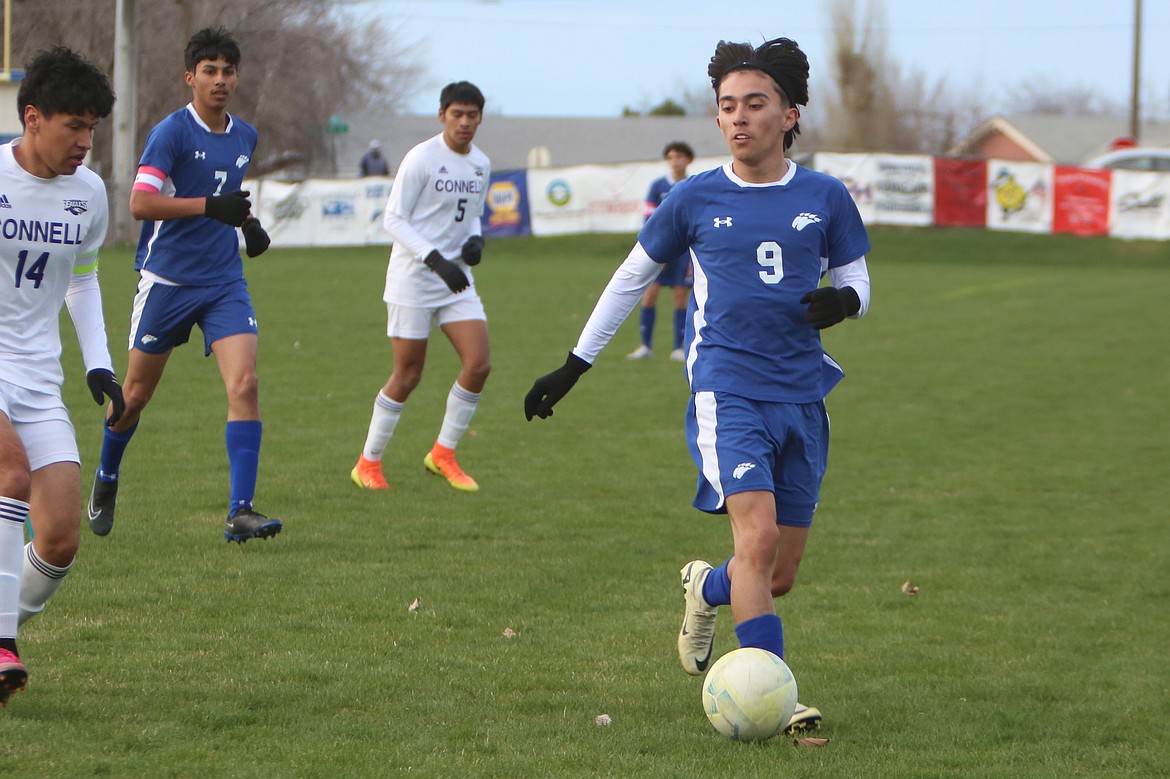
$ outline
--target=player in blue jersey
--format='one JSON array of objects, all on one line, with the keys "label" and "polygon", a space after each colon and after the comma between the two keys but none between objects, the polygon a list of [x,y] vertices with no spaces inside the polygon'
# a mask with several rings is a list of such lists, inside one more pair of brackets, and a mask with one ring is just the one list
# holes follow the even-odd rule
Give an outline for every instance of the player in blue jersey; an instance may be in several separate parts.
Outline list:
[{"label": "player in blue jersey", "polygon": [[91,530],[100,536],[110,533],[113,524],[121,461],[142,413],[157,388],[173,349],[187,342],[195,324],[202,331],[206,355],[214,354],[226,390],[228,409],[225,437],[230,470],[230,499],[224,535],[230,542],[275,536],[283,524],[253,510],[262,432],[256,371],[258,326],[244,276],[236,228],[243,227],[248,256],[255,256],[268,247],[268,237],[250,213],[250,200],[242,185],[258,141],[257,130],[226,110],[239,81],[240,48],[226,30],[206,28],[193,35],[185,50],[185,81],[192,91],[192,101],[160,122],[149,134],[129,201],[132,215],[143,222],[135,265],[140,277],[131,320],[128,366],[124,386],[126,413],[105,428],[101,456],[88,507]]},{"label": "player in blue jersey", "polygon": [[[823,399],[844,374],[822,348],[820,330],[866,313],[871,293],[865,258],[870,243],[855,204],[841,181],[796,165],[784,155],[798,132],[799,107],[808,103],[808,60],[795,42],[781,37],[758,46],[720,42],[708,67],[717,102],[717,119],[733,158],[731,163],[680,182],[640,232],[637,244],[608,284],[564,366],[538,379],[525,399],[525,417],[548,417],[618,329],[664,262],[689,249],[693,261],[694,287],[688,311],[685,368],[692,392],[685,424],[689,447],[699,473],[695,506],[704,511],[729,515],[734,555],[715,569],[702,560],[691,561],[681,571],[686,610],[678,640],[679,658],[688,674],[701,675],[710,663],[718,605],[730,605],[739,644],[784,655],[783,627],[773,600],[792,589],[806,543],[827,461],[829,428]],[[789,729],[816,726],[821,716],[818,710],[799,704]]]},{"label": "player in blue jersey", "polygon": [[[693,279],[689,254],[685,253],[666,263],[656,279],[650,284],[643,295],[639,326],[641,345],[627,356],[631,359],[644,359],[653,356],[652,341],[656,318],[656,307],[661,287],[668,287],[672,290],[673,312],[673,346],[670,359],[680,362],[684,359],[683,347],[687,303]],[[676,184],[687,177],[687,167],[694,159],[694,153],[689,144],[681,141],[674,141],[667,144],[662,153],[670,168],[669,174],[655,179],[651,184],[644,203],[645,219],[649,218]]]},{"label": "player in blue jersey", "polygon": [[[74,428],[60,394],[63,381],[59,322],[62,305],[67,305],[79,340],[89,388],[98,404],[110,397],[114,420],[122,409],[122,395],[112,370],[97,274],[98,258],[109,220],[104,182],[82,163],[92,146],[95,128],[111,111],[115,100],[107,76],[70,49],[58,47],[37,54],[27,66],[16,99],[23,130],[21,137],[0,147],[0,588],[0,706],[25,684],[28,674],[16,651],[17,627],[40,612],[71,569],[78,548],[82,499],[79,455]],[[25,519],[36,532],[31,542],[25,543]]]}]

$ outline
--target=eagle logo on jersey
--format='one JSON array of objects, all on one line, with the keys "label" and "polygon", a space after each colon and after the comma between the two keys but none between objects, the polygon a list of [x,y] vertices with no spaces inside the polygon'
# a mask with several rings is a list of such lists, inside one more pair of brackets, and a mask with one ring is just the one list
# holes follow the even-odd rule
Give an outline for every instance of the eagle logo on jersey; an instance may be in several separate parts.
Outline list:
[{"label": "eagle logo on jersey", "polygon": [[815,214],[807,212],[802,212],[792,221],[792,227],[799,232],[811,224],[820,223],[823,219]]},{"label": "eagle logo on jersey", "polygon": [[86,200],[68,199],[63,202],[65,211],[75,216],[78,216],[84,213],[88,210],[88,204]]},{"label": "eagle logo on jersey", "polygon": [[756,464],[747,462],[737,465],[733,472],[734,479],[740,480],[748,472],[756,467]]},{"label": "eagle logo on jersey", "polygon": [[237,168],[241,168],[245,166],[249,161],[249,157],[246,155],[239,155],[235,163]]}]

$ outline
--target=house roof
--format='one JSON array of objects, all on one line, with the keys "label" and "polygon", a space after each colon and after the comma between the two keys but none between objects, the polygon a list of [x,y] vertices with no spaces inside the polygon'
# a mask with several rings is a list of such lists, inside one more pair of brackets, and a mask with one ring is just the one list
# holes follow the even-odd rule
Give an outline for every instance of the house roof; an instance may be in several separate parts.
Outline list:
[{"label": "house roof", "polygon": [[[1037,160],[1072,165],[1079,164],[1109,150],[1115,140],[1129,136],[1129,125],[1127,117],[1115,116],[1013,115],[994,117],[984,122],[950,151],[955,154],[968,154],[993,132],[1000,132],[1022,147],[1030,151]],[[1150,120],[1140,124],[1140,142],[1142,146],[1170,146],[1170,122]]]},{"label": "house roof", "polygon": [[[606,164],[660,159],[665,144],[678,139],[689,143],[698,157],[727,155],[727,146],[712,117],[628,117],[604,118],[507,117],[488,114],[477,132],[475,143],[490,157],[494,171],[543,166],[558,167],[585,164]],[[440,132],[443,128],[436,116],[396,116],[388,114],[364,116],[350,120],[350,131],[338,138],[336,148],[337,175],[343,177],[357,176],[359,160],[372,139],[378,139],[394,173],[404,154],[415,145]]]}]

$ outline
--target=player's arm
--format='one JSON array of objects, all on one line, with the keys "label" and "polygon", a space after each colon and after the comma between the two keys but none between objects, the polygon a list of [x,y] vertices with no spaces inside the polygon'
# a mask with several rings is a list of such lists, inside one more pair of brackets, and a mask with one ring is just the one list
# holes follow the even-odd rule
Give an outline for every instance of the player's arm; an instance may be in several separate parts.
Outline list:
[{"label": "player's arm", "polygon": [[65,301],[77,334],[86,371],[86,380],[94,399],[99,405],[103,403],[103,396],[109,398],[112,403],[112,412],[106,424],[115,423],[125,410],[121,388],[116,379],[109,350],[99,282],[97,276],[97,252],[85,258],[86,264],[75,266],[66,292]]},{"label": "player's arm", "polygon": [[165,171],[143,164],[138,170],[130,197],[130,210],[133,217],[140,221],[162,221],[174,219],[205,216],[235,227],[241,226],[248,217],[251,205],[246,191],[234,191],[215,196],[192,198],[180,198],[162,193],[167,175]]},{"label": "player's arm", "polygon": [[800,302],[808,305],[805,316],[806,321],[818,330],[828,328],[848,318],[861,318],[868,309],[870,298],[870,283],[865,258],[862,256],[852,262],[829,269],[830,285],[813,290],[803,295]]},{"label": "player's arm", "polygon": [[529,422],[535,415],[543,419],[553,415],[553,406],[568,393],[583,373],[589,369],[599,352],[607,345],[621,325],[637,305],[645,290],[663,267],[648,255],[641,243],[637,243],[604,289],[575,346],[569,354],[565,364],[556,370],[537,379],[525,398],[525,416]]}]

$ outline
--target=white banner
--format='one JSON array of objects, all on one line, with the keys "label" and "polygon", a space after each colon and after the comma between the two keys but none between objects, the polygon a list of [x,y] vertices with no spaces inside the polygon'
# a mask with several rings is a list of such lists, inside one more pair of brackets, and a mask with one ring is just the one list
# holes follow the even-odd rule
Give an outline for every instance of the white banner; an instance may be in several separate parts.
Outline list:
[{"label": "white banner", "polygon": [[873,187],[874,207],[873,224],[887,224],[911,226],[931,226],[934,220],[934,169],[933,158],[927,155],[902,155],[876,154],[872,157],[874,171],[874,182]]},{"label": "white banner", "polygon": [[309,180],[296,184],[272,181],[248,181],[244,187],[252,192],[253,210],[270,236],[274,247],[389,245],[391,241],[382,226],[382,217],[393,179],[381,177],[342,180]]},{"label": "white banner", "polygon": [[1110,235],[1114,237],[1131,238],[1170,239],[1170,174],[1119,170],[1113,170],[1110,194]]},{"label": "white banner", "polygon": [[1043,163],[1011,161],[990,159],[987,165],[988,176],[987,227],[991,229],[1038,233],[1051,233],[1053,222],[1053,165]]},{"label": "white banner", "polygon": [[818,152],[814,154],[812,168],[841,180],[849,191],[865,224],[873,224],[877,213],[875,205],[875,177],[874,166],[870,155],[859,153],[834,153]]},{"label": "white banner", "polygon": [[[636,232],[642,227],[645,196],[653,180],[668,173],[670,169],[662,162],[615,165],[589,165],[550,169],[528,169],[527,180],[532,232],[536,236],[599,232],[607,233]],[[691,175],[723,164],[723,158],[703,158],[694,161],[688,170]]]}]

